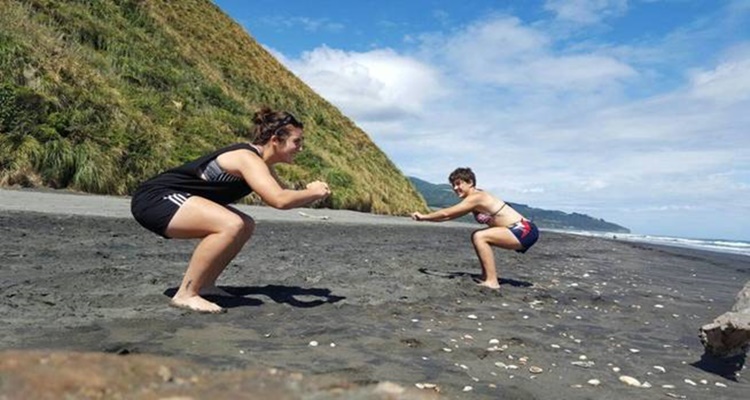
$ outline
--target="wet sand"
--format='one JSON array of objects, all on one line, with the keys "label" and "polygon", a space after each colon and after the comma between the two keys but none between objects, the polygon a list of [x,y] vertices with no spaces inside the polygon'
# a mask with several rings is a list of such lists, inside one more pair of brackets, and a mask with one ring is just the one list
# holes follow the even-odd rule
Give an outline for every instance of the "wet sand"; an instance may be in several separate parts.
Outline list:
[{"label": "wet sand", "polygon": [[[0,191],[0,350],[48,349],[167,356],[191,361],[222,372],[253,368],[276,368],[310,375],[335,376],[359,384],[387,381],[431,391],[436,384],[445,398],[575,399],[744,398],[750,390],[746,372],[736,382],[709,371],[702,364],[698,328],[732,307],[735,295],[750,277],[750,264],[747,257],[544,232],[536,246],[525,255],[499,250],[495,252],[502,279],[500,292],[477,288],[473,280],[481,272],[468,237],[479,225],[417,223],[404,219],[325,210],[298,210],[283,212],[257,207],[241,207],[259,220],[254,238],[225,271],[218,284],[237,297],[212,299],[229,310],[225,315],[200,315],[168,307],[196,241],[169,241],[153,235],[127,216],[127,199],[9,191]],[[634,388],[618,380],[623,374],[649,384]]]}]

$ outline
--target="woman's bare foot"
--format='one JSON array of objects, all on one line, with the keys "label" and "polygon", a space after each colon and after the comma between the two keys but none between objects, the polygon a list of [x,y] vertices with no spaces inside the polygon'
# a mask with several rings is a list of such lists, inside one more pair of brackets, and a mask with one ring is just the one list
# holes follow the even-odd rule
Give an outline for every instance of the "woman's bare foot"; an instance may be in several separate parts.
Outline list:
[{"label": "woman's bare foot", "polygon": [[479,286],[486,287],[491,289],[495,289],[495,290],[500,288],[500,286],[496,280],[492,281],[483,281],[477,284]]},{"label": "woman's bare foot", "polygon": [[222,313],[227,311],[218,305],[208,301],[197,295],[192,297],[182,298],[173,298],[170,303],[171,306],[201,313]]},{"label": "woman's bare foot", "polygon": [[214,285],[210,285],[212,286],[207,286],[203,288],[199,292],[201,296],[214,296],[231,297],[235,297],[232,294]]}]

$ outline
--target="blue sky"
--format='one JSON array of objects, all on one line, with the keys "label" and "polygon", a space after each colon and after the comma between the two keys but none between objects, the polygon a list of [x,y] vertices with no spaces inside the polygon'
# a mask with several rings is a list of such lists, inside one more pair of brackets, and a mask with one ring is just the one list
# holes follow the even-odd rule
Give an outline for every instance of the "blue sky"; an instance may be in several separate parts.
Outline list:
[{"label": "blue sky", "polygon": [[360,126],[405,174],[441,184],[456,166],[470,166],[477,174],[478,186],[506,200],[541,208],[583,213],[626,226],[636,233],[688,237],[750,240],[750,0],[508,0],[316,1],[216,0],[216,4],[288,68]]}]

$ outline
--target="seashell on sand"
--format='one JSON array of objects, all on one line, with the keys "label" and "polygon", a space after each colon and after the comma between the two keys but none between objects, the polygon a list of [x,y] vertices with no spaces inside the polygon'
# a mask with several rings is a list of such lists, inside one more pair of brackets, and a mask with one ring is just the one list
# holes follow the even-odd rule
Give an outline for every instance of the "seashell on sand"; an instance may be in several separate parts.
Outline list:
[{"label": "seashell on sand", "polygon": [[619,381],[624,383],[630,386],[639,387],[641,386],[641,383],[636,379],[632,377],[625,375],[623,375],[619,377]]}]

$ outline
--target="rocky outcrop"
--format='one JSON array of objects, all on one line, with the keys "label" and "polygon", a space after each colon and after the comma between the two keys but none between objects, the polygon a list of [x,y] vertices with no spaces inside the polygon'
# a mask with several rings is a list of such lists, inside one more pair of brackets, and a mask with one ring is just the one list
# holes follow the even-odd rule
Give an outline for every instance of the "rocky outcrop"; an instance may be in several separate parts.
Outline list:
[{"label": "rocky outcrop", "polygon": [[711,323],[705,325],[700,328],[700,337],[705,349],[706,353],[714,357],[725,358],[745,354],[750,346],[750,280],[738,294],[736,302],[730,311],[723,314],[718,317]]},{"label": "rocky outcrop", "polygon": [[220,371],[210,370],[193,363],[177,359],[145,355],[118,356],[113,354],[37,351],[2,351],[0,355],[0,399],[111,399],[116,398],[139,399],[208,399],[212,398],[298,400],[302,399],[407,400],[438,399],[436,392],[403,387],[391,382],[359,384],[344,381],[332,376],[305,376],[299,373],[287,372],[274,369],[261,369]]}]

